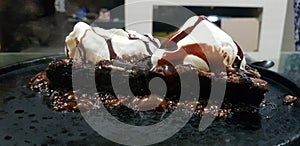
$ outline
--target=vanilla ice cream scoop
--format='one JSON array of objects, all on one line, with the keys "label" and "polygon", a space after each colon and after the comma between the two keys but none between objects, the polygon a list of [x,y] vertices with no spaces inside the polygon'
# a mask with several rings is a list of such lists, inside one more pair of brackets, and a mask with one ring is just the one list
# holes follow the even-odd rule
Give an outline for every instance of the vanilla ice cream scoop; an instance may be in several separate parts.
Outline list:
[{"label": "vanilla ice cream scoop", "polygon": [[[245,59],[242,51],[240,47],[235,43],[231,37],[214,24],[209,21],[203,16],[194,16],[187,20],[183,26],[175,33],[168,38],[156,52],[152,55],[151,59],[153,66],[158,66],[166,64],[166,62],[170,62],[178,64],[188,64],[205,71],[210,71],[210,65],[217,61],[223,62],[224,66],[234,68],[245,69]],[[207,58],[212,57],[217,58],[212,61]]]},{"label": "vanilla ice cream scoop", "polygon": [[107,30],[97,27],[93,27],[83,22],[78,22],[74,27],[73,31],[66,37],[65,44],[66,42],[65,51],[66,55],[70,58],[77,59],[79,58],[84,60],[95,64],[102,60],[111,60],[117,58],[125,59],[129,57],[139,56],[140,57],[150,56],[160,46],[160,42],[150,34],[144,35],[138,33],[134,31],[125,31],[121,29],[111,29]]}]

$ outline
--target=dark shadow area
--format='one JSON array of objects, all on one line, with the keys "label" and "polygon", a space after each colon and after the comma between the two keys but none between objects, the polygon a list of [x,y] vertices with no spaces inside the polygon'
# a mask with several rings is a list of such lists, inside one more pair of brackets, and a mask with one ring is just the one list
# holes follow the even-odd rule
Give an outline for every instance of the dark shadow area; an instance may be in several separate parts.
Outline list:
[{"label": "dark shadow area", "polygon": [[[65,0],[65,12],[57,12],[55,6],[55,0],[17,0],[13,1],[9,0],[1,0],[0,5],[0,45],[1,43],[0,52],[18,52],[22,51],[29,52],[40,52],[59,51],[63,49],[65,37],[72,31],[73,25],[77,22],[85,19],[73,21],[72,18],[76,16],[80,10],[85,9],[87,10],[86,17],[93,16],[93,20],[96,18],[100,10],[104,8],[109,10],[123,4],[124,0],[101,0],[97,1],[87,0]],[[112,14],[111,18],[115,15],[120,15],[124,12],[118,12],[119,14]]]}]

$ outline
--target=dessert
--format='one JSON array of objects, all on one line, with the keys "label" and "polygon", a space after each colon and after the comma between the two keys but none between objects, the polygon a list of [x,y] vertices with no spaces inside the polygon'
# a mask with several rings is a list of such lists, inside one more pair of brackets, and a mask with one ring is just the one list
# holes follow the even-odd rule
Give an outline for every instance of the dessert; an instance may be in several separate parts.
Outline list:
[{"label": "dessert", "polygon": [[[196,17],[191,18],[175,33],[169,37],[160,45],[160,42],[151,35],[142,35],[132,31],[127,31],[116,29],[106,30],[96,27],[92,27],[84,23],[80,22],[76,24],[73,31],[67,36],[65,51],[68,58],[52,61],[46,70],[34,77],[29,83],[32,89],[37,90],[42,89],[50,94],[49,101],[53,110],[58,111],[78,111],[84,109],[96,109],[101,104],[108,106],[121,106],[124,104],[133,109],[139,110],[139,108],[148,107],[153,110],[161,111],[174,109],[179,106],[188,107],[196,103],[195,107],[189,109],[199,115],[210,113],[216,116],[223,116],[233,111],[241,111],[250,107],[258,107],[264,98],[264,93],[268,91],[267,82],[261,79],[259,73],[254,69],[246,65],[245,59],[241,48],[224,32],[219,28],[210,22],[203,16]],[[89,94],[84,91],[74,91],[78,93],[73,95],[72,78],[72,72],[74,69],[79,72],[84,72],[86,77],[94,73],[95,78],[97,93],[93,94]],[[200,82],[199,93],[192,93],[195,97],[196,101],[184,102],[179,102],[181,91],[190,88],[191,85],[180,85],[180,75],[188,76],[196,74]],[[220,92],[218,91],[211,91],[212,86],[212,82],[222,82],[226,84],[226,89],[224,95],[224,102],[221,107],[206,107],[209,98],[212,92]],[[155,78],[160,78],[165,82],[166,88],[165,94],[154,94],[154,91],[149,89],[150,81]],[[125,92],[115,92],[111,79],[115,77],[119,79],[116,86],[121,87],[129,85],[132,95]],[[40,87],[36,87],[40,80],[46,81],[48,84],[39,84]],[[87,83],[92,81],[83,77]]]}]

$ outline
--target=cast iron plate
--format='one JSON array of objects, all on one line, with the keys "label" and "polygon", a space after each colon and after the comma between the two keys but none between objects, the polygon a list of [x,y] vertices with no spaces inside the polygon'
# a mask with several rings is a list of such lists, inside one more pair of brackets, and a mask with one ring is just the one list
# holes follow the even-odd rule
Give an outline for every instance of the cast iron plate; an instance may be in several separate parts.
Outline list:
[{"label": "cast iron plate", "polygon": [[[42,96],[30,90],[27,85],[29,80],[37,73],[45,69],[52,58],[43,58],[29,61],[7,67],[0,69],[0,145],[24,145],[45,144],[84,145],[92,144],[97,145],[119,145],[102,137],[90,127],[79,113],[70,113],[54,112],[45,104]],[[291,94],[300,97],[299,88],[293,83],[286,84],[287,80],[275,73],[262,69],[263,78],[269,82],[270,90],[266,95],[266,107],[261,107],[259,114],[250,115],[221,119],[217,120],[204,131],[200,133],[197,129],[199,118],[193,117],[187,125],[179,132],[170,138],[155,145],[263,145],[290,144],[299,139],[300,133],[300,108],[297,102],[292,106],[282,104],[282,98],[287,94]]]}]

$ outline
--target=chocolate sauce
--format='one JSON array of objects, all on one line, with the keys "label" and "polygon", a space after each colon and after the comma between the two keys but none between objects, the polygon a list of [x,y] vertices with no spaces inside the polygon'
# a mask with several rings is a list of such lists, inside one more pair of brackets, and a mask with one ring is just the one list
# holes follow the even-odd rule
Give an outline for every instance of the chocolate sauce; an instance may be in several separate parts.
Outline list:
[{"label": "chocolate sauce", "polygon": [[184,59],[188,54],[197,56],[201,58],[207,62],[207,60],[205,54],[203,53],[201,45],[205,45],[203,44],[190,44],[185,46],[184,46],[176,51],[174,52],[165,52],[162,59],[158,61],[158,65],[163,65],[161,61],[161,60],[170,61],[174,64],[183,64]]},{"label": "chocolate sauce", "polygon": [[150,51],[149,43],[145,41],[142,42],[145,44],[146,49],[150,56],[151,55],[153,54],[151,50]]},{"label": "chocolate sauce", "polygon": [[[149,43],[137,37],[135,36],[137,35],[132,34],[128,32],[127,31],[128,35],[128,39],[131,40],[138,40],[142,41],[145,45],[146,49],[150,56],[151,55],[154,53],[150,50]],[[157,48],[159,47],[158,44],[147,35],[143,35],[148,38],[148,40],[154,44]]]},{"label": "chocolate sauce", "polygon": [[[103,38],[104,38],[108,47],[110,56],[110,60],[118,58],[117,57],[117,55],[112,45],[111,39],[113,39],[106,36],[104,36],[100,34],[95,31],[94,27],[91,27],[91,29],[94,33]],[[142,40],[135,35],[128,32],[127,31],[128,35],[128,39],[131,40],[138,40],[142,41],[145,45],[147,52],[151,55],[153,54],[151,50],[150,51],[149,43]],[[148,36],[149,40],[150,41],[154,43],[154,44],[158,46],[159,45]]]},{"label": "chocolate sauce", "polygon": [[[179,49],[176,51],[169,52],[165,52],[163,55],[163,58],[158,61],[158,66],[161,66],[166,64],[172,64],[174,65],[183,64],[184,59],[188,56],[186,55],[193,55],[198,57],[202,59],[209,65],[215,66],[213,67],[222,69],[224,68],[223,61],[224,58],[218,53],[211,51],[214,50],[218,50],[218,48],[212,48],[215,47],[204,43],[196,43],[194,44],[190,44],[183,46]],[[215,60],[208,62],[208,60],[206,56],[209,56]]]},{"label": "chocolate sauce", "polygon": [[114,59],[118,56],[117,55],[114,50],[112,44],[111,39],[105,39],[108,47],[110,56],[110,60]]},{"label": "chocolate sauce", "polygon": [[165,52],[162,59],[158,61],[158,65],[161,65],[167,61],[165,60],[172,61],[172,63],[180,64],[182,64],[184,59],[187,55],[194,55],[206,61],[206,63],[208,63],[207,59],[204,52],[203,52],[202,48],[206,48],[206,46],[208,45],[199,43],[200,44],[194,43],[196,44],[189,44],[184,46],[178,50],[178,49],[177,43],[184,38],[189,35],[202,20],[206,20],[208,19],[204,16],[199,16],[197,21],[191,26],[182,31],[178,32],[177,32],[172,35],[164,42],[162,44],[160,48],[168,50],[177,50],[176,52]]},{"label": "chocolate sauce", "polygon": [[[65,47],[65,53],[67,57],[68,59],[69,57],[69,49],[67,49],[67,47]],[[66,44],[65,44],[65,46],[68,46]]]},{"label": "chocolate sauce", "polygon": [[237,57],[235,59],[233,64],[232,65],[233,68],[240,68],[244,55],[242,50],[238,44],[234,41],[234,42],[236,45],[238,49]]},{"label": "chocolate sauce", "polygon": [[154,44],[156,48],[159,48],[159,44],[155,41],[153,41],[155,40],[151,38],[147,35],[143,35],[145,36],[149,39],[148,40]]},{"label": "chocolate sauce", "polygon": [[199,23],[203,20],[207,20],[208,19],[204,16],[199,16],[197,21],[190,27],[189,27],[183,31],[179,32],[177,32],[172,35],[164,42],[162,44],[160,48],[167,49],[174,49],[176,50],[178,48],[177,43],[191,33]]},{"label": "chocolate sauce", "polygon": [[131,40],[139,40],[138,36],[137,38],[136,35],[132,34],[128,32],[127,31],[128,35],[128,39]]},{"label": "chocolate sauce", "polygon": [[86,29],[84,34],[80,39],[80,40],[79,42],[76,38],[76,43],[77,43],[76,47],[77,47],[80,54],[80,55],[85,62],[86,60],[86,51],[82,43],[83,38],[84,38],[89,30],[87,28],[87,31]]},{"label": "chocolate sauce", "polygon": [[[164,42],[163,42],[161,47],[159,47],[168,51],[172,50],[176,52],[164,52],[163,57],[164,61],[158,61],[158,65],[161,65],[166,62],[166,60],[172,61],[174,63],[183,63],[184,58],[188,55],[194,55],[202,59],[208,64],[208,59],[207,61],[206,55],[212,57],[220,57],[219,53],[215,53],[219,51],[214,51],[216,52],[208,51],[212,49],[213,48],[208,48],[209,44],[199,43],[191,44],[183,46],[181,46],[183,47],[178,49],[178,47],[177,43],[184,38],[189,35],[202,20],[209,20],[204,16],[199,16],[197,21],[191,26],[182,31],[177,32],[172,35]],[[237,57],[235,59],[233,64],[232,65],[232,70],[239,69],[241,65],[244,55],[243,57],[243,52],[236,42],[234,42],[236,45],[238,49]],[[222,55],[221,55],[223,59],[226,58],[227,54],[226,52],[222,51]],[[228,56],[226,62],[230,62]],[[216,59],[219,61],[223,62],[223,60]],[[227,69],[229,69],[228,66]]]},{"label": "chocolate sauce", "polygon": [[92,31],[99,36],[105,39],[107,45],[109,50],[110,60],[115,59],[117,58],[117,54],[116,54],[112,45],[111,39],[113,39],[102,35],[98,33],[94,30],[94,27],[91,27]]}]

